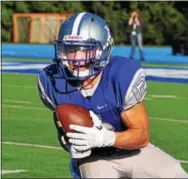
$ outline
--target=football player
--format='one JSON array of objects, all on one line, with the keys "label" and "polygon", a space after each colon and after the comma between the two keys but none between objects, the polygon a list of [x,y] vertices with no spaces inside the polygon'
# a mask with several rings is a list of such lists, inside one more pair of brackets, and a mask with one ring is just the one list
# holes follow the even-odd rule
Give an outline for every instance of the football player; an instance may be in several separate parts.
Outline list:
[{"label": "football player", "polygon": [[[154,145],[150,143],[148,116],[146,108],[143,101],[147,91],[147,86],[145,78],[145,73],[139,61],[132,60],[119,56],[111,56],[113,41],[108,25],[103,19],[96,15],[91,13],[84,12],[75,14],[66,20],[60,27],[58,38],[54,43],[55,53],[54,63],[44,68],[38,77],[38,87],[41,99],[46,106],[52,110],[55,124],[57,128],[59,140],[63,148],[70,152],[71,159],[71,170],[74,178],[79,177],[79,171],[82,178],[117,178],[121,177],[136,178],[153,178],[183,178],[188,176],[181,166],[180,162]],[[94,123],[94,127],[90,128],[74,125],[69,126],[75,132],[64,134],[61,125],[56,116],[55,110],[58,105],[70,103],[79,105],[89,110]]]}]

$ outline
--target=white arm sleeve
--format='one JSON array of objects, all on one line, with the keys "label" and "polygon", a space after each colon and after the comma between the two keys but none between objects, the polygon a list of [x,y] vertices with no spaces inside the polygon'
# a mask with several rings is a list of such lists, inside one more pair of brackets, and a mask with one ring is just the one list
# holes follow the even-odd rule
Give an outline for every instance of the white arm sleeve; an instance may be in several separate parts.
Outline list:
[{"label": "white arm sleeve", "polygon": [[46,93],[41,81],[39,77],[38,78],[38,85],[39,95],[41,99],[41,100],[47,108],[48,108],[53,111],[55,110],[56,106]]},{"label": "white arm sleeve", "polygon": [[140,68],[135,74],[129,86],[125,96],[124,110],[126,110],[131,107],[140,102],[143,100],[147,92],[147,86],[145,78],[146,76],[145,72],[143,68]]}]

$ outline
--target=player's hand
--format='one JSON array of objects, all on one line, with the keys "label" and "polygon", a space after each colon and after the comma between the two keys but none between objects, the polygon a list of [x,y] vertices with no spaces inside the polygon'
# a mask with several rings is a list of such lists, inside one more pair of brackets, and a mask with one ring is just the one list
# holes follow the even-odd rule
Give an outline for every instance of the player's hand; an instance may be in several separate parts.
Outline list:
[{"label": "player's hand", "polygon": [[76,146],[75,145],[71,145],[70,152],[72,158],[75,159],[79,159],[87,157],[91,154],[91,150],[81,151],[80,151],[75,148]]},{"label": "player's hand", "polygon": [[85,151],[93,148],[100,147],[104,147],[111,146],[114,144],[115,140],[115,132],[113,131],[108,130],[103,126],[101,121],[97,115],[96,115],[92,112],[90,112],[90,114],[94,123],[94,125],[92,128],[75,125],[70,125],[70,128],[76,132],[71,133],[69,132],[66,134],[69,139],[69,142],[74,145],[75,145],[74,148],[79,151]]},{"label": "player's hand", "polygon": [[63,144],[64,149],[68,151],[70,154],[72,158],[77,159],[84,158],[90,155],[91,154],[91,150],[83,151],[79,151],[74,148],[74,145],[71,145],[67,143],[64,136],[63,137],[62,135],[61,140]]}]

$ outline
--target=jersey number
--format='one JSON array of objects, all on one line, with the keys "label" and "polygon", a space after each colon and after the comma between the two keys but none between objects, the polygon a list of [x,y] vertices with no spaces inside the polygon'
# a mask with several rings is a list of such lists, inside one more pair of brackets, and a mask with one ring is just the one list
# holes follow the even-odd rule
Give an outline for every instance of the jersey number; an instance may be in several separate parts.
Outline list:
[{"label": "jersey number", "polygon": [[145,77],[144,76],[140,76],[136,81],[136,83],[134,85],[132,89],[132,93],[133,93],[137,101],[141,101],[140,100],[145,94],[147,89],[146,80],[145,82]]}]

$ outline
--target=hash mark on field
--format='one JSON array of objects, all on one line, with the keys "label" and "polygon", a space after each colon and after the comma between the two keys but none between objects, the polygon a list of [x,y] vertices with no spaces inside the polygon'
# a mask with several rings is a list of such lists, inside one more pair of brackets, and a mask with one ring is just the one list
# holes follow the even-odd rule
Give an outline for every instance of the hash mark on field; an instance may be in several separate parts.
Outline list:
[{"label": "hash mark on field", "polygon": [[31,102],[29,101],[24,101],[14,100],[4,99],[6,100],[2,100],[6,102],[18,103],[31,104]]},{"label": "hash mark on field", "polygon": [[[44,148],[49,149],[60,150],[64,150],[60,147],[51,146],[41,145],[35,144],[23,143],[11,142],[5,141],[3,142],[2,140],[2,144],[14,145],[21,146],[31,147]],[[186,160],[179,160],[181,163],[188,164],[188,161]]]}]

